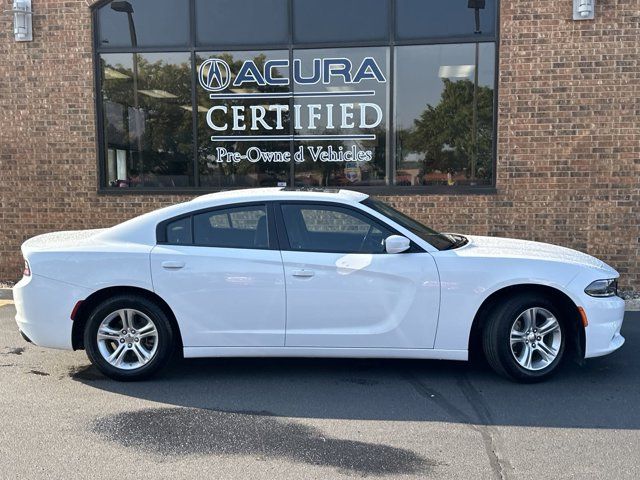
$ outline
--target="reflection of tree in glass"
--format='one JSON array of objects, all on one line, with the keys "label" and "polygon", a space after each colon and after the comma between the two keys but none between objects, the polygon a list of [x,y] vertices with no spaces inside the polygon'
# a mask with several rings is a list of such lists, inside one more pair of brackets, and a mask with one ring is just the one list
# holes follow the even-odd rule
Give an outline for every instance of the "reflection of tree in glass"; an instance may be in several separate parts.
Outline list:
[{"label": "reflection of tree in glass", "polygon": [[[455,173],[464,173],[469,178],[470,163],[474,155],[473,134],[473,105],[474,83],[468,80],[453,81],[443,78],[444,86],[440,101],[436,106],[428,105],[421,115],[414,122],[413,127],[398,132],[398,141],[402,158],[411,153],[416,153],[423,157],[421,161],[420,176],[425,183],[424,176],[432,172]],[[477,86],[477,146],[476,179],[490,179],[492,175],[493,111],[493,89],[485,86]]]},{"label": "reflection of tree in glass", "polygon": [[[295,165],[296,185],[303,186],[324,186],[375,185],[384,183],[386,168],[386,127],[380,126],[373,129],[362,130],[358,129],[348,133],[364,133],[376,135],[376,140],[362,140],[358,141],[350,140],[341,141],[337,140],[305,142],[296,142],[296,150],[303,144],[305,151],[305,163]],[[361,171],[361,178],[357,181],[349,180],[344,173],[346,163],[354,162],[313,162],[307,148],[310,146],[314,148],[322,146],[325,152],[330,145],[337,152],[341,146],[345,152],[351,150],[354,145],[360,150],[369,150],[373,152],[373,160],[366,162],[356,162]],[[328,135],[335,134],[336,130],[326,128],[316,134]]]},{"label": "reflection of tree in glass", "polygon": [[[206,111],[199,112],[198,129],[198,147],[199,169],[201,175],[209,175],[213,173],[219,175],[219,182],[225,182],[229,186],[236,185],[240,179],[236,177],[260,172],[259,185],[275,185],[286,169],[288,173],[289,164],[278,164],[252,163],[245,161],[238,163],[215,163],[215,149],[219,146],[226,148],[230,152],[238,152],[244,155],[249,148],[258,147],[267,151],[289,151],[289,144],[270,142],[225,142],[215,143],[211,141],[212,134],[225,135],[241,135],[289,134],[289,112],[282,112],[283,130],[276,131],[277,116],[275,112],[268,111],[263,119],[273,130],[265,129],[258,123],[258,130],[250,130],[251,122],[250,106],[262,104],[265,108],[276,103],[289,105],[287,99],[268,100],[264,99],[240,99],[210,100],[208,91],[198,87],[197,92],[198,104],[208,109],[212,105],[227,105],[227,112],[215,111],[211,118],[216,125],[229,125],[229,132],[213,132],[206,123]],[[220,93],[262,93],[289,92],[288,85],[276,86],[267,85],[263,86],[251,83],[238,87],[230,86]],[[215,57],[224,60],[229,66],[234,79],[247,58],[234,59],[233,53],[215,54]],[[247,131],[232,131],[233,119],[232,106],[245,106],[244,117]],[[268,59],[265,54],[259,54],[252,59],[260,72],[264,71],[264,64]],[[277,68],[272,71],[274,78],[287,78]],[[210,56],[196,56],[196,67]]]},{"label": "reflection of tree in glass", "polygon": [[[189,63],[173,64],[162,61],[151,62],[139,54],[138,63],[139,78],[138,83],[139,92],[152,92],[139,95],[139,107],[144,120],[142,143],[144,151],[143,173],[149,173],[157,175],[190,175],[189,162],[192,156],[192,143],[193,139],[191,115],[191,69]],[[132,70],[121,65],[110,65],[102,58],[103,73],[106,67],[120,74],[114,78],[106,77],[103,83],[103,97],[106,104],[118,105],[123,117],[119,125],[107,118],[105,124],[108,143],[118,148],[129,148],[137,150],[134,114],[135,116],[132,84],[133,74]]]}]

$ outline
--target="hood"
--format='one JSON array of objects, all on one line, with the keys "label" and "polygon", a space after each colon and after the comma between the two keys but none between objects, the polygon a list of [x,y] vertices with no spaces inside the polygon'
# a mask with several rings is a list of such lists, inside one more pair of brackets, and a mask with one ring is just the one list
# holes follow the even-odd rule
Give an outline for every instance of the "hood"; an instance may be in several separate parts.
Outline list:
[{"label": "hood", "polygon": [[467,236],[469,243],[465,246],[457,250],[460,256],[467,256],[524,259],[564,263],[603,270],[610,272],[616,271],[601,260],[587,254],[571,249],[546,243],[506,238],[475,236]]},{"label": "hood", "polygon": [[22,248],[23,253],[27,254],[38,251],[57,250],[63,250],[71,247],[75,247],[92,244],[93,237],[99,233],[103,232],[107,229],[94,229],[90,230],[65,231],[43,234],[29,239],[23,243]]}]

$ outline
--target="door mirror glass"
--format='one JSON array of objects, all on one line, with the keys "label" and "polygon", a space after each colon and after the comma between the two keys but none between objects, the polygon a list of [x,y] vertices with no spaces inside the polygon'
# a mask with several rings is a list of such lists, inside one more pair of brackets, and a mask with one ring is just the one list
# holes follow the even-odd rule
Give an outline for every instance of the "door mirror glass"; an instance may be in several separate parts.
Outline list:
[{"label": "door mirror glass", "polygon": [[409,249],[411,245],[409,239],[403,236],[397,235],[392,235],[387,237],[385,241],[385,248],[387,253],[392,254],[400,253],[405,251]]}]

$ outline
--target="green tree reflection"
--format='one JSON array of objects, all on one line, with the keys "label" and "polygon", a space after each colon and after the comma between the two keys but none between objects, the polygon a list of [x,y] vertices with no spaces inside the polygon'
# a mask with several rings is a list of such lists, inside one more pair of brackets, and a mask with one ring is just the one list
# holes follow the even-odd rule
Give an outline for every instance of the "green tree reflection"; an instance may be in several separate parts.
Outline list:
[{"label": "green tree reflection", "polygon": [[[433,172],[448,173],[458,177],[463,175],[469,180],[470,174],[470,165],[474,155],[473,128],[473,107],[474,85],[472,81],[443,79],[444,84],[439,103],[434,106],[429,104],[415,121],[413,127],[398,131],[398,141],[401,169],[407,166],[402,164],[409,154],[419,155],[420,172],[418,176],[419,183],[427,183],[426,176]],[[493,88],[479,85],[476,90],[477,98],[476,145],[476,180],[483,181],[490,180],[492,176],[493,120]]]},{"label": "green tree reflection", "polygon": [[[131,186],[141,185],[152,186],[188,186],[192,175],[193,137],[193,124],[191,116],[191,68],[189,63],[170,63],[162,60],[151,62],[143,55],[138,55],[138,91],[139,103],[137,112],[134,105],[132,68],[118,63],[110,63],[104,55],[101,61],[103,75],[102,94],[104,103],[105,131],[108,148],[128,150],[128,178],[118,180],[128,180]],[[142,132],[136,132],[135,115],[141,115]],[[137,135],[141,135],[142,156],[138,151]]]}]

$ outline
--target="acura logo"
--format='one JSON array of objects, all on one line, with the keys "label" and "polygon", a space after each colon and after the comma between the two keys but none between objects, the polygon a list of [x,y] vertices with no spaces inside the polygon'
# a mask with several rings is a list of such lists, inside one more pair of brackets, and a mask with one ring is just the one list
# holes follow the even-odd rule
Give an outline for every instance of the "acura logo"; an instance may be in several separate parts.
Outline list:
[{"label": "acura logo", "polygon": [[198,78],[200,83],[203,88],[209,91],[220,91],[226,89],[229,85],[231,81],[231,73],[229,65],[223,60],[216,58],[211,58],[206,60],[199,66],[198,73]]}]

